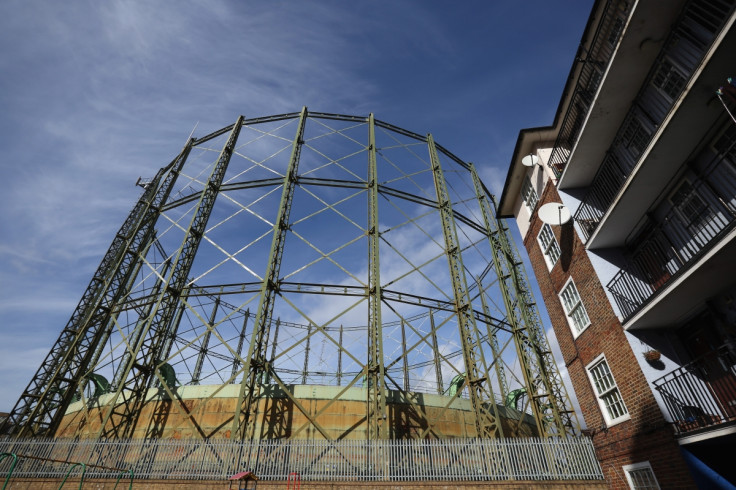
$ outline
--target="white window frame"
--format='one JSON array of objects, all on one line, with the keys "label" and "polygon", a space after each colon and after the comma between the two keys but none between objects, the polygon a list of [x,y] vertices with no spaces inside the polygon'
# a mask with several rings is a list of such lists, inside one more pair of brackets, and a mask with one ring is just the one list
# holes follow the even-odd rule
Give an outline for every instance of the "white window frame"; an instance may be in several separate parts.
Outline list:
[{"label": "white window frame", "polygon": [[[607,427],[613,426],[625,421],[630,420],[631,417],[620,390],[616,382],[607,360],[604,354],[601,354],[586,366],[586,372],[601,412],[604,418]],[[612,385],[601,392],[598,389],[592,370],[603,363],[605,363]],[[614,393],[618,393],[618,399],[626,413],[614,418],[609,412],[605,399],[609,395]]]},{"label": "white window frame", "polygon": [[[586,330],[591,325],[591,321],[578,290],[571,276],[566,282],[564,286],[559,293],[558,297],[565,313],[569,326],[573,334],[573,337],[576,338]],[[564,294],[571,285],[577,297],[577,301],[571,307],[568,311],[567,303],[564,298]],[[574,318],[575,313],[580,310],[581,308],[586,318],[586,323],[581,325],[577,325]]]},{"label": "white window frame", "polygon": [[633,481],[632,481],[630,473],[636,471],[643,469],[648,469],[651,473],[651,475],[654,481],[655,487],[646,487],[651,488],[660,489],[659,485],[650,463],[646,461],[642,462],[623,466],[624,473],[628,484],[631,489],[634,490],[642,487],[636,487]]},{"label": "white window frame", "polygon": [[[558,261],[561,255],[561,250],[550,224],[544,223],[540,229],[537,239],[549,271],[551,270]],[[551,238],[548,243],[545,243],[542,237],[546,230],[549,238]],[[552,259],[552,255],[554,255],[554,262]],[[554,254],[549,253],[554,250]]]},{"label": "white window frame", "polygon": [[[521,197],[530,214],[532,214],[539,200],[539,197],[529,175],[526,175],[522,184],[521,191]],[[529,198],[533,196],[533,200]]]}]

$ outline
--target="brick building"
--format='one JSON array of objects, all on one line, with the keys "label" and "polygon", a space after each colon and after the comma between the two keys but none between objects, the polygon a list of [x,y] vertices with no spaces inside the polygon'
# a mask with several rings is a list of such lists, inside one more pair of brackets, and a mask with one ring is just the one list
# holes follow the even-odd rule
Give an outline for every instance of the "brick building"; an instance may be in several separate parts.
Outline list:
[{"label": "brick building", "polygon": [[736,445],[736,176],[736,82],[728,79],[736,74],[736,2],[723,0],[622,1],[595,1],[552,126],[521,130],[499,204],[499,215],[516,219],[587,425],[608,482],[614,488],[678,488],[727,486],[736,482],[733,449]]}]

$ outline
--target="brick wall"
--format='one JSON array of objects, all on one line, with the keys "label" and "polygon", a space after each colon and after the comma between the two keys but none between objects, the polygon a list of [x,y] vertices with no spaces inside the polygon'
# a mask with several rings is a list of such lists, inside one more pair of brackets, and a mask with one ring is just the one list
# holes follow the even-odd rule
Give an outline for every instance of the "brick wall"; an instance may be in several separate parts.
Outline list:
[{"label": "brick wall", "polygon": [[[532,220],[524,242],[573,385],[582,409],[584,419],[593,436],[594,445],[607,481],[614,488],[628,488],[622,466],[648,460],[662,488],[695,488],[670,426],[665,421],[624,333],[623,329],[610,304],[582,243],[571,223],[552,227],[563,254],[550,272],[538,243],[537,236],[543,223],[535,216]],[[585,368],[591,362],[601,354],[605,353],[606,359],[631,418],[626,421],[607,427]],[[558,296],[570,277],[572,277],[592,324],[575,339]],[[540,196],[539,206],[548,202],[562,202],[555,187],[549,182]]]}]

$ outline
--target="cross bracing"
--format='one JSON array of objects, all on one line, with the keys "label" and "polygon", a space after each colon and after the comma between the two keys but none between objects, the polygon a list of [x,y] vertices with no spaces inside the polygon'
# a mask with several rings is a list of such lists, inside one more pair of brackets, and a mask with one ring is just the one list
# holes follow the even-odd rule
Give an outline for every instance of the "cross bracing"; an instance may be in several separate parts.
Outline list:
[{"label": "cross bracing", "polygon": [[[83,401],[83,415],[75,422],[77,435],[108,438],[131,437],[139,426],[148,424],[147,438],[160,434],[165,410],[158,411],[161,421],[141,421],[151,395],[167,401],[166,410],[176,412],[202,437],[212,437],[201,422],[209,402],[232,391],[238,402],[218,429],[235,439],[298,436],[309,430],[328,440],[334,437],[325,423],[327,408],[357,389],[365,393],[364,431],[369,440],[395,437],[389,405],[399,398],[421,422],[413,437],[446,438],[440,419],[458,398],[469,400],[476,436],[505,437],[521,434],[523,417],[503,431],[499,406],[531,415],[540,436],[573,434],[576,423],[512,242],[473,167],[426,137],[372,118],[308,112],[250,119],[240,118],[234,124],[200,138],[192,138],[178,156],[145,185],[144,192],[112,244],[73,315],[42,366],[14,408],[3,430],[25,436],[54,435],[72,404]],[[274,422],[266,435],[258,424],[265,417],[285,416],[283,408],[265,414],[262,402],[277,392],[306,422],[279,435]],[[311,409],[293,394],[296,385],[337,387],[323,408]],[[417,399],[423,393],[445,397],[444,408],[431,414]],[[207,397],[184,401],[178,393],[185,386],[207,386]]]}]

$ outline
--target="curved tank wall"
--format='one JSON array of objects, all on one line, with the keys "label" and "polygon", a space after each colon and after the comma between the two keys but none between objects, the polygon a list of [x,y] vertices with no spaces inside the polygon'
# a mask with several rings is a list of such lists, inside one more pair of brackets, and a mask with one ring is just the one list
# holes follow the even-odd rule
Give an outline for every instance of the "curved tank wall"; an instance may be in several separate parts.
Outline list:
[{"label": "curved tank wall", "polygon": [[[239,386],[200,385],[179,387],[175,392],[176,400],[160,394],[158,390],[150,390],[133,433],[133,438],[157,437],[178,439],[201,438],[231,438],[232,415],[237,404]],[[420,414],[399,391],[388,391],[387,410],[391,439],[426,437],[433,438],[471,438],[477,436],[472,407],[467,399],[420,393],[410,393],[414,403],[425,412]],[[289,385],[294,400],[313,417],[319,415],[320,425],[331,439],[365,440],[367,428],[365,417],[367,389],[312,385]],[[256,435],[262,439],[325,439],[324,435],[310,423],[301,410],[274,384],[259,403]],[[99,430],[101,415],[113,396],[106,394],[87,404],[89,408],[85,411],[85,403],[79,400],[69,406],[55,437],[94,437]],[[505,435],[533,436],[538,434],[532,417],[499,404],[497,408]],[[428,420],[434,420],[433,427],[428,430]]]}]

